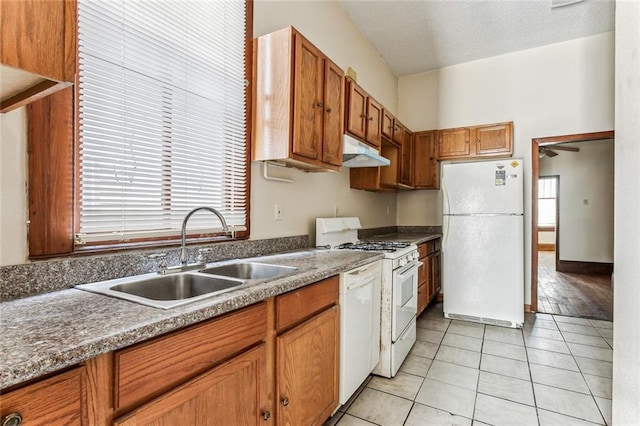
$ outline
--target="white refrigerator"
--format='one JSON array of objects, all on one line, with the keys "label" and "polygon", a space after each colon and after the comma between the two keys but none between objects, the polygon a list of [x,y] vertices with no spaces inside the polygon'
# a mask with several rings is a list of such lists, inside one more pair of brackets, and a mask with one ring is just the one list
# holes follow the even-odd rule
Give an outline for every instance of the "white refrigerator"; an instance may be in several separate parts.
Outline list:
[{"label": "white refrigerator", "polygon": [[443,226],[442,271],[444,302],[443,307],[445,317],[509,327],[522,327],[524,320],[524,266],[523,183],[523,163],[521,159],[507,159],[468,163],[448,163],[442,165],[441,182],[443,193]]}]

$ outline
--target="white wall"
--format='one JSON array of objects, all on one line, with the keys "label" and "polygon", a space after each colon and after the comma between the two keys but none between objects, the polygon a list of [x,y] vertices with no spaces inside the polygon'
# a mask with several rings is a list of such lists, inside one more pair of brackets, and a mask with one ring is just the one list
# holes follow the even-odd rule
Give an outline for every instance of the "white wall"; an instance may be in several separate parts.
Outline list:
[{"label": "white wall", "polygon": [[640,262],[640,171],[640,144],[638,140],[640,133],[640,67],[640,1],[618,0],[616,4],[616,76],[615,157],[616,161],[615,180],[615,231],[614,262],[615,274],[614,297],[613,403],[612,410],[614,425],[640,425],[640,338],[640,280],[637,275]]},{"label": "white wall", "polygon": [[[292,184],[268,181],[263,178],[260,164],[255,162],[252,166],[251,201],[251,238],[260,238],[302,234],[315,235],[315,217],[333,216],[335,204],[339,207],[341,216],[360,216],[363,227],[392,226],[396,224],[396,194],[378,194],[349,188],[349,170],[345,169],[339,173],[306,173],[295,170],[280,170],[274,167],[272,175],[291,177],[296,181]],[[351,66],[357,73],[358,83],[387,108],[395,113],[397,102],[397,80],[385,63],[351,21],[337,2],[317,1],[277,1],[257,0],[254,4],[254,36],[259,36],[292,25],[344,70]],[[282,206],[283,221],[275,221],[274,209],[276,203]]]},{"label": "white wall", "polygon": [[556,232],[554,231],[539,231],[538,236],[538,242],[542,244],[555,244],[556,242]]},{"label": "white wall", "polygon": [[[531,233],[530,221],[531,173],[530,147],[532,138],[548,136],[610,130],[614,127],[614,66],[614,34],[610,32],[594,36],[512,53],[441,69],[437,73],[438,84],[433,84],[434,75],[425,74],[399,79],[399,117],[404,120],[403,112],[429,108],[433,96],[438,96],[437,127],[442,128],[507,121],[514,121],[514,157],[524,158],[525,168],[525,303],[530,303]],[[398,198],[398,225],[440,225],[441,196],[439,191],[417,191],[412,194],[401,194]],[[413,91],[436,86],[439,90],[435,93],[425,93],[425,101],[421,102],[419,97],[407,95]],[[430,117],[424,119],[425,126],[430,128],[434,120]],[[411,84],[405,84],[407,78],[415,79]],[[416,126],[411,130],[424,130]]]},{"label": "white wall", "polygon": [[559,256],[560,260],[613,263],[614,209],[614,142],[610,140],[579,143],[573,146],[579,147],[580,152],[569,152],[557,151],[560,155],[539,159],[539,175],[559,175],[560,222],[559,231]]},{"label": "white wall", "polygon": [[26,222],[28,218],[26,192],[27,170],[27,159],[26,148],[27,144],[26,113],[25,108],[20,108],[8,113],[0,114],[0,265],[22,263],[27,257],[27,227]]}]

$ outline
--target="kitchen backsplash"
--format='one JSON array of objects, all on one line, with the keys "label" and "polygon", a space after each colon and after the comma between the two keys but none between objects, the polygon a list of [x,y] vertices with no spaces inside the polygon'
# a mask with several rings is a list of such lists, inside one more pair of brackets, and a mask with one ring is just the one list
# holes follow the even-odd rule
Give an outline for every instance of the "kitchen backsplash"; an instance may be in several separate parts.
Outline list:
[{"label": "kitchen backsplash", "polygon": [[[94,256],[85,256],[27,263],[0,267],[0,302],[28,296],[71,288],[75,285],[100,281],[153,272],[158,270],[158,259],[150,259],[149,256],[158,253],[166,253],[166,260],[169,266],[179,265],[179,248],[170,248]],[[247,240],[188,247],[189,262],[195,262],[200,248],[212,249],[203,255],[205,262],[211,262],[239,258],[252,257],[305,248],[309,248],[309,235],[295,236],[256,240]]]},{"label": "kitchen backsplash", "polygon": [[358,232],[358,238],[362,240],[376,236],[392,234],[397,234],[436,233],[442,233],[442,226],[390,226],[388,227],[361,229]]}]

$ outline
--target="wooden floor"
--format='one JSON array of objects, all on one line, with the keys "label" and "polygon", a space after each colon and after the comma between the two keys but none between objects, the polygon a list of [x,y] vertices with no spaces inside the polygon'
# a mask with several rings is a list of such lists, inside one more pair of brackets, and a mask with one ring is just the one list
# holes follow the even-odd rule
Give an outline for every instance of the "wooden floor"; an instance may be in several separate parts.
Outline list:
[{"label": "wooden floor", "polygon": [[591,275],[555,272],[555,252],[545,251],[539,251],[538,280],[538,312],[576,317],[599,319],[613,321],[613,297],[610,276],[606,275]]}]

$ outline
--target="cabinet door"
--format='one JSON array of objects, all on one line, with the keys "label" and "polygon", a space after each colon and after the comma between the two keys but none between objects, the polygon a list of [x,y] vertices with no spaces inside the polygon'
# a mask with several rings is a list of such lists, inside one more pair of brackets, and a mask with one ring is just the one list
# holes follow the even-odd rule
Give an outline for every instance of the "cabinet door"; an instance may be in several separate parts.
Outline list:
[{"label": "cabinet door", "polygon": [[421,314],[428,305],[429,301],[428,286],[427,284],[423,284],[418,286],[417,305],[417,317]]},{"label": "cabinet door", "polygon": [[434,290],[434,297],[437,297],[441,289],[441,252],[436,252],[433,257],[432,272],[432,279]]},{"label": "cabinet door", "polygon": [[392,115],[385,109],[383,109],[382,116],[381,134],[391,140],[393,133],[394,120]]},{"label": "cabinet door", "polygon": [[437,130],[421,132],[414,133],[413,141],[413,168],[414,172],[413,183],[414,187],[418,189],[438,189],[438,184],[439,180],[437,175],[438,169],[437,165],[436,146]]},{"label": "cabinet door", "polygon": [[344,79],[343,71],[329,59],[325,59],[324,88],[324,109],[322,161],[337,166],[342,166],[342,141],[343,129]]},{"label": "cabinet door", "polygon": [[364,139],[366,135],[367,111],[367,101],[368,97],[365,91],[354,82],[351,80],[347,81],[348,100],[346,126],[348,132],[359,138]]},{"label": "cabinet door", "polygon": [[155,399],[113,422],[114,426],[134,426],[150,425],[159,426],[190,425],[207,426],[218,425],[222,426],[233,425],[259,425],[264,423],[263,417],[268,411],[266,400],[265,380],[266,356],[265,345],[263,344],[211,370]]},{"label": "cabinet door", "polygon": [[502,123],[500,124],[477,127],[475,129],[476,155],[512,154],[512,127],[511,123]]},{"label": "cabinet door", "polygon": [[411,187],[413,186],[413,144],[414,142],[413,133],[409,131],[405,128],[401,148],[400,183],[403,185]]},{"label": "cabinet door", "polygon": [[276,368],[277,372],[277,425],[322,425],[337,406],[338,402],[338,371],[339,313],[337,305],[316,316],[278,337],[277,342]]},{"label": "cabinet door", "polygon": [[460,128],[456,129],[448,129],[440,131],[439,146],[439,158],[442,159],[469,156],[470,154],[470,129],[466,128]]},{"label": "cabinet door", "polygon": [[393,124],[393,129],[392,140],[398,144],[402,144],[404,137],[404,127],[400,122],[398,119],[394,119]]},{"label": "cabinet door", "polygon": [[370,144],[379,150],[381,145],[381,133],[382,111],[382,105],[378,103],[375,99],[368,97],[367,100],[367,110],[366,117],[367,121],[366,128],[366,142]]},{"label": "cabinet door", "polygon": [[1,399],[0,418],[3,425],[10,413],[18,413],[22,418],[25,425],[39,426],[64,425],[82,425],[82,408],[84,381],[84,371],[81,367],[71,370],[2,395]]},{"label": "cabinet door", "polygon": [[322,135],[323,125],[323,94],[324,58],[321,52],[300,34],[295,34],[294,92],[293,133],[292,153],[311,159],[321,160]]}]

